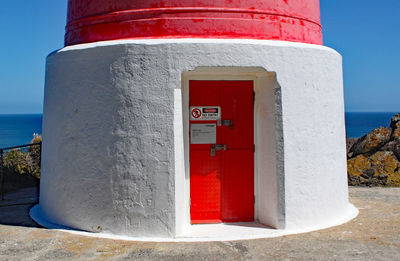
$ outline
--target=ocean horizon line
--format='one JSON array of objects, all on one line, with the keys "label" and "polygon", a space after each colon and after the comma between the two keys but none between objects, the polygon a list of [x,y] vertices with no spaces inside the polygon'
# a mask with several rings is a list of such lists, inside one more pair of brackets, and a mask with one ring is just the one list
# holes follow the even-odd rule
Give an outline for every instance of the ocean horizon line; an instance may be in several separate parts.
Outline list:
[{"label": "ocean horizon line", "polygon": [[[7,147],[21,144],[25,144],[31,140],[33,133],[42,134],[42,127],[43,113],[5,113],[0,115],[0,147]],[[360,137],[370,132],[374,129],[380,127],[389,127],[392,117],[398,113],[396,112],[345,112],[346,137],[356,138]]]},{"label": "ocean horizon line", "polygon": [[43,115],[43,113],[0,113],[0,116],[6,116],[10,115],[11,116],[26,115]]}]

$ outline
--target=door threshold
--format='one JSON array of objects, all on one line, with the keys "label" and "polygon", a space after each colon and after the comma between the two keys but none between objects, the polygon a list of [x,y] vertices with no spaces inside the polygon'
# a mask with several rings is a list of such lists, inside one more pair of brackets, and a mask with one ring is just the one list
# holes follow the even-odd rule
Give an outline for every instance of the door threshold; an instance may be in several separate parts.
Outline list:
[{"label": "door threshold", "polygon": [[255,223],[260,224],[253,220],[243,221],[231,221],[213,220],[207,220],[201,221],[203,220],[196,220],[198,221],[193,221],[192,220],[191,225],[204,225],[217,224],[234,225],[247,224],[251,224]]},{"label": "door threshold", "polygon": [[214,241],[227,240],[249,239],[279,236],[282,232],[281,230],[270,227],[262,224],[258,222],[237,222],[233,223],[224,223],[192,224],[188,226],[184,234],[176,238],[185,241],[184,239],[188,239],[190,241],[196,241],[196,239],[201,241],[206,240]]}]

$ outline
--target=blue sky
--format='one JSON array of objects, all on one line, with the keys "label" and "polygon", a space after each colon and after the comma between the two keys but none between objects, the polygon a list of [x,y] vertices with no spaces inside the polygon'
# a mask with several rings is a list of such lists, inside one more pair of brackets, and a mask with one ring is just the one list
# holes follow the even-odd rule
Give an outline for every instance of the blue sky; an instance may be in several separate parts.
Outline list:
[{"label": "blue sky", "polygon": [[[335,49],[343,55],[344,75],[344,87],[346,111],[381,111],[400,112],[400,84],[398,79],[400,68],[400,0],[321,0],[321,14],[324,33],[324,44]],[[15,0],[3,2],[0,11],[0,31],[2,35],[0,43],[0,113],[42,113],[45,66],[45,58],[50,52],[63,47],[64,28],[66,21],[66,12],[67,0]]]}]

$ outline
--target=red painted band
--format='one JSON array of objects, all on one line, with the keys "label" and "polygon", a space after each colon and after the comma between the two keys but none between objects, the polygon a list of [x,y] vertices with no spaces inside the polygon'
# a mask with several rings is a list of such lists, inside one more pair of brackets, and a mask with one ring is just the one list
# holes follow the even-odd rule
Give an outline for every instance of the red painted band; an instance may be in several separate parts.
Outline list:
[{"label": "red painted band", "polygon": [[265,10],[244,9],[238,8],[210,8],[188,7],[183,8],[154,8],[150,9],[128,10],[114,12],[107,14],[103,14],[94,16],[86,17],[68,23],[67,28],[73,30],[78,27],[90,25],[98,23],[111,22],[133,20],[137,19],[141,19],[150,15],[157,17],[161,15],[173,14],[188,13],[213,13],[220,14],[224,13],[241,14],[258,15],[279,16],[296,19],[302,20],[313,23],[321,27],[320,23],[317,21],[303,17],[285,14],[282,14]]},{"label": "red painted band", "polygon": [[317,0],[248,0],[244,3],[238,0],[148,0],[144,1],[120,0],[97,0],[96,4],[90,0],[69,0],[69,6],[68,23],[66,28],[65,43],[67,45],[100,41],[122,39],[165,38],[219,38],[230,39],[234,38],[247,39],[271,39],[318,44],[322,44],[322,31],[319,19],[319,4]]}]

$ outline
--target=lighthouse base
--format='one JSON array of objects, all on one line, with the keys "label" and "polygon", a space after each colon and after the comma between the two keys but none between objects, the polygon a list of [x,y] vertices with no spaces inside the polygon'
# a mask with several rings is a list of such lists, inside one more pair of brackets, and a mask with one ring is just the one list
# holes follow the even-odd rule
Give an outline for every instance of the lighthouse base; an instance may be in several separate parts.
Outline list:
[{"label": "lighthouse base", "polygon": [[172,237],[154,237],[148,236],[144,237],[128,236],[106,233],[96,233],[77,230],[65,227],[52,223],[45,219],[45,215],[41,213],[38,205],[31,209],[30,214],[33,219],[39,224],[44,227],[78,235],[91,237],[133,241],[156,242],[197,242],[220,241],[229,241],[246,240],[279,237],[289,235],[305,233],[328,228],[344,224],[357,216],[359,212],[357,208],[350,204],[348,211],[345,216],[337,219],[335,223],[327,223],[310,227],[298,229],[275,229],[256,222],[220,224],[214,224],[192,225],[183,235]]},{"label": "lighthouse base", "polygon": [[[249,40],[169,39],[165,40],[136,40],[110,41],[66,47],[50,55],[47,60],[43,131],[43,151],[40,202],[32,211],[32,217],[44,225],[141,238],[185,238],[202,229],[191,223],[190,210],[191,206],[189,117],[189,97],[190,81],[252,81],[254,88],[254,182],[254,219],[258,224],[280,231],[308,231],[341,223],[354,216],[355,211],[348,199],[341,55],[331,49],[316,45],[275,41]],[[225,225],[206,225],[218,229]]]}]

